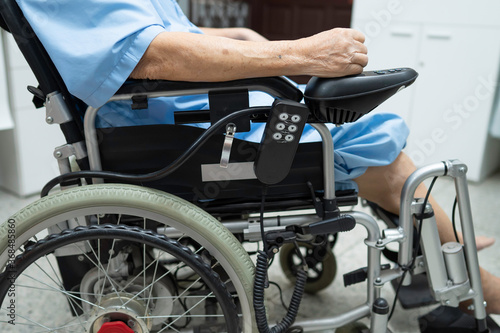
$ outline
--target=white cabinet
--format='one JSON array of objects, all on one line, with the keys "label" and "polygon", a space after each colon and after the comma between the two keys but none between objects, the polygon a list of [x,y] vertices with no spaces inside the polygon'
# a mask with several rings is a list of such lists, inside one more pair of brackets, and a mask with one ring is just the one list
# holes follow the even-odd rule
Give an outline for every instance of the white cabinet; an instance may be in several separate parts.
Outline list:
[{"label": "white cabinet", "polygon": [[500,58],[500,23],[493,13],[500,13],[500,2],[495,0],[461,1],[442,0],[438,2],[429,0],[411,1],[385,0],[354,0],[352,25],[366,34],[370,61],[367,69],[379,69],[395,67],[412,67],[420,74],[415,84],[384,103],[377,109],[398,113],[407,121],[411,131],[406,150],[418,166],[445,159],[458,158],[469,166],[468,179],[480,181],[500,165],[500,140],[488,135],[497,88]]},{"label": "white cabinet", "polygon": [[[8,101],[7,83],[6,79],[5,60],[2,52],[0,52],[0,131],[9,129],[13,128],[13,123],[11,115],[10,107]],[[1,33],[0,36],[0,46],[2,45],[3,41]]]},{"label": "white cabinet", "polygon": [[3,32],[4,45],[0,44],[0,57],[4,56],[6,60],[6,78],[0,76],[0,80],[6,80],[7,84],[1,88],[6,88],[9,97],[7,101],[12,114],[13,124],[13,129],[0,131],[0,187],[21,196],[25,196],[38,193],[46,182],[58,175],[57,163],[53,155],[54,148],[65,143],[64,138],[60,130],[56,125],[50,126],[45,123],[45,109],[35,109],[31,101],[33,96],[25,89],[29,85],[36,85],[37,82],[10,34]]}]

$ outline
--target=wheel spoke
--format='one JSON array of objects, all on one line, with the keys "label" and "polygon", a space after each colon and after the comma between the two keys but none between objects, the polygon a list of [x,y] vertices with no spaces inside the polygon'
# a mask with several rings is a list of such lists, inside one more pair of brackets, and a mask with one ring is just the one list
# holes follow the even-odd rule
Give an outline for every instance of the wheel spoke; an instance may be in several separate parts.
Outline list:
[{"label": "wheel spoke", "polygon": [[[159,264],[160,252],[157,257],[157,259],[155,259],[156,262],[154,270],[152,279],[153,281],[155,280],[158,267]],[[152,296],[153,288],[152,284],[151,287],[149,289],[149,293],[146,305],[146,312],[149,307]],[[146,315],[146,313],[143,314]]]},{"label": "wheel spoke", "polygon": [[[173,271],[181,266],[181,263],[179,263],[168,271],[162,275],[157,279],[153,280],[150,284],[138,292],[137,293],[136,295],[123,304],[123,306],[125,306],[131,301],[137,298],[139,294],[140,294],[146,291],[149,287],[167,276]],[[137,276],[133,279],[135,280],[142,272],[140,274],[136,275]],[[199,248],[197,252],[201,250],[203,248]],[[131,283],[130,281],[129,284]]]},{"label": "wheel spoke", "polygon": [[210,294],[204,297],[194,305],[186,311],[176,319],[170,323],[168,324],[164,322],[167,326],[157,332],[160,333],[166,329],[167,328],[171,328],[172,325],[181,318],[188,313],[198,306],[198,305],[212,295],[212,293],[210,293]]},{"label": "wheel spoke", "polygon": [[[175,240],[166,240],[165,236],[142,230],[136,226],[148,227],[155,221],[142,216],[110,214],[82,214],[81,210],[77,215],[63,217],[67,220],[77,217],[94,220],[90,227],[80,226],[76,229],[59,234],[53,234],[25,249],[21,260],[17,261],[18,276],[15,286],[24,291],[19,295],[31,295],[38,309],[34,311],[26,304],[17,308],[20,328],[26,327],[31,332],[86,332],[106,320],[121,321],[133,320],[143,328],[147,326],[150,333],[193,331],[208,324],[219,332],[235,332],[241,318],[226,287],[232,280],[222,282],[212,268],[222,266],[217,260],[224,257],[212,257],[197,239],[185,233]],[[71,256],[71,260],[56,260],[55,253]],[[105,220],[120,224],[119,229],[103,224]],[[9,299],[4,294],[2,314],[8,306]],[[0,320],[0,331],[9,323]],[[214,259],[212,267],[205,263]],[[56,310],[50,315],[46,314],[49,309]],[[67,266],[57,267],[64,262]]]},{"label": "wheel spoke", "polygon": [[[113,239],[113,242],[110,251],[110,257],[112,252],[113,254],[115,243],[116,245],[116,239]],[[102,283],[102,286],[100,294],[102,298],[103,293],[104,295],[105,283]],[[108,260],[108,264],[106,268],[106,272],[105,274],[109,276],[109,272],[108,270],[110,265],[109,264],[109,257]],[[120,213],[117,223],[118,226],[121,220],[121,215]],[[101,300],[100,298],[98,302],[102,301]],[[100,281],[99,277],[98,278]],[[98,273],[99,275],[99,272]]]},{"label": "wheel spoke", "polygon": [[82,298],[76,296],[70,293],[65,290],[57,289],[45,283],[34,278],[27,274],[22,274],[25,276],[47,287],[52,290],[63,294],[70,297],[86,303],[94,307],[97,307],[101,309],[105,309],[104,308],[98,305],[88,301]]},{"label": "wheel spoke", "polygon": [[[35,263],[36,266],[50,279],[57,285],[60,289],[65,290],[64,286],[53,266],[49,259],[48,260],[48,256],[44,256],[45,260],[48,264],[52,271],[52,272],[57,280],[57,282],[36,262]],[[83,308],[76,302],[71,298],[67,296],[66,295],[66,299],[71,307],[73,312],[76,314],[77,312],[74,306],[76,304],[83,312]],[[83,324],[80,325],[84,328],[85,328]]]}]

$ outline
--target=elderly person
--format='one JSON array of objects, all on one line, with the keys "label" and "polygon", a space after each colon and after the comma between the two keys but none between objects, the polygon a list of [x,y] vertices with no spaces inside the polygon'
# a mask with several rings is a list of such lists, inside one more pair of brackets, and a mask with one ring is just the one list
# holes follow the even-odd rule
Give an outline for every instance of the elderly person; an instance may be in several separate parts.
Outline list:
[{"label": "elderly person", "polygon": [[[71,93],[88,104],[97,107],[103,106],[127,78],[190,81],[223,81],[246,78],[289,75],[310,75],[324,77],[337,77],[360,73],[368,62],[367,50],[362,33],[349,29],[333,29],[299,40],[271,41],[248,29],[205,29],[194,26],[184,15],[175,0],[61,0],[49,3],[37,0],[16,0],[51,57]],[[335,176],[340,183],[359,187],[359,195],[398,215],[401,189],[406,179],[416,168],[402,151],[408,134],[408,128],[398,116],[373,112],[350,124],[330,128],[335,144]],[[165,98],[155,102],[148,115],[139,116],[121,104],[107,104],[100,111],[99,126],[127,126],[139,124],[169,123],[173,121],[172,111],[207,108],[206,96]],[[500,314],[500,279],[481,269],[487,312]],[[452,226],[446,214],[431,197],[442,242],[454,241]],[[240,133],[240,138],[260,140],[262,124],[255,124],[250,133]],[[478,236],[478,249],[492,244],[494,239]],[[304,132],[302,140],[315,140],[318,136],[308,127]],[[422,184],[417,191],[418,196],[425,196],[426,190]],[[258,96],[249,102],[255,104],[264,103]]]}]

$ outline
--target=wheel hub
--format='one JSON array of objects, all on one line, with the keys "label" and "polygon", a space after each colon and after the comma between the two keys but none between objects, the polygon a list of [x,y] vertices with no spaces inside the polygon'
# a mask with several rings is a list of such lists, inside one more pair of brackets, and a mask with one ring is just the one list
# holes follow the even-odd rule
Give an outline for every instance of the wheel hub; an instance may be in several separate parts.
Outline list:
[{"label": "wheel hub", "polygon": [[104,323],[101,327],[101,329],[97,332],[100,333],[134,333],[134,330],[133,330],[124,323],[120,321],[115,321],[117,322],[112,322]]},{"label": "wheel hub", "polygon": [[152,321],[149,317],[150,313],[146,311],[146,305],[142,302],[135,299],[134,295],[123,293],[118,293],[104,296],[99,306],[89,318],[89,327],[88,331],[92,333],[145,333],[150,332],[152,325]]},{"label": "wheel hub", "polygon": [[[82,281],[80,287],[82,298],[86,300],[82,305],[84,313],[90,314],[89,319],[88,331],[92,333],[108,333],[100,330],[104,323],[121,321],[137,333],[145,333],[162,326],[165,317],[173,312],[172,292],[174,288],[169,279],[161,279],[148,288],[139,283],[144,281],[133,275],[124,278],[120,276],[112,276],[114,284],[110,284],[107,278],[95,267],[87,272]],[[151,284],[154,279],[154,274],[147,272],[145,284]],[[94,296],[100,294],[105,295],[101,298]],[[116,287],[123,288],[119,293]]]}]

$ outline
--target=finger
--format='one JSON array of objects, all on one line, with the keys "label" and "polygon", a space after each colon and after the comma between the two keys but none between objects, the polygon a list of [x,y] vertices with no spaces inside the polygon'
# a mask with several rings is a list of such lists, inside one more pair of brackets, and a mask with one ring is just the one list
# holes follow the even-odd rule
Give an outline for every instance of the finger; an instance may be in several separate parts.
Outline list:
[{"label": "finger", "polygon": [[357,30],[352,29],[352,36],[353,38],[361,43],[364,43],[365,39],[365,37],[363,33]]},{"label": "finger", "polygon": [[351,64],[347,66],[345,75],[359,74],[363,72],[363,66],[362,66],[358,64]]},{"label": "finger", "polygon": [[366,54],[362,53],[354,53],[354,54],[351,59],[351,63],[355,65],[359,65],[363,67],[365,67],[368,63],[368,57]]},{"label": "finger", "polygon": [[356,52],[361,53],[367,54],[368,53],[368,49],[366,45],[358,41],[355,41],[354,43],[356,50]]}]

